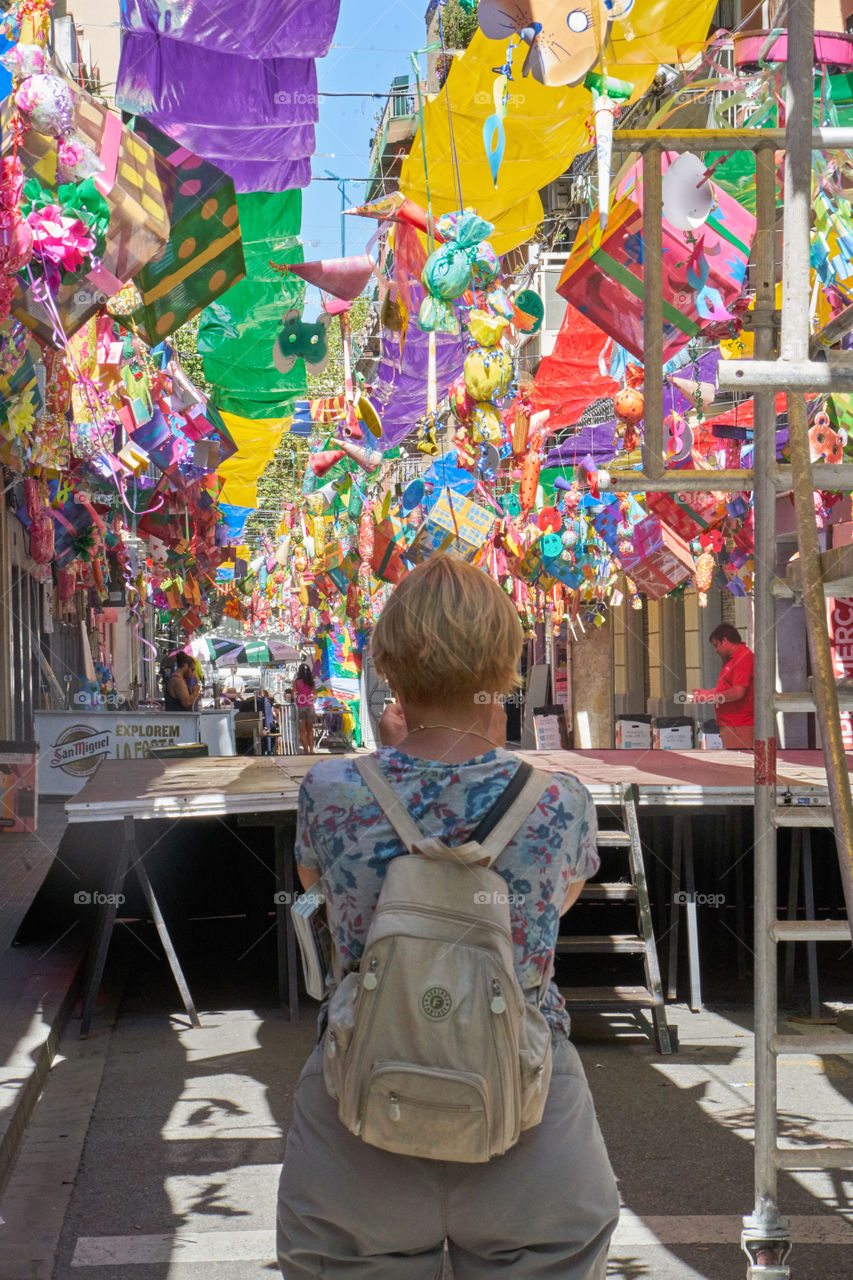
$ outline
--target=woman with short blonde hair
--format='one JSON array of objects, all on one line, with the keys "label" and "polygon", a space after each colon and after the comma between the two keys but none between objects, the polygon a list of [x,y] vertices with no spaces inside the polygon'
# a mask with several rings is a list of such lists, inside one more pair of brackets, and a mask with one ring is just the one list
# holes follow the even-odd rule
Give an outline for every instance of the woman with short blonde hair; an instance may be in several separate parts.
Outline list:
[{"label": "woman with short blonde hair", "polygon": [[[544,781],[540,799],[491,865],[506,883],[515,973],[524,998],[538,1007],[550,1027],[553,1070],[541,1122],[523,1131],[514,1146],[480,1164],[402,1155],[370,1144],[344,1126],[324,1083],[322,1039],[300,1075],[279,1189],[277,1258],[285,1280],[436,1280],[447,1247],[456,1280],[492,1280],[497,1272],[521,1280],[559,1276],[561,1280],[605,1280],[609,1240],[618,1219],[619,1199],[579,1057],[569,1039],[569,1015],[551,976],[559,921],[597,867],[595,808],[587,790],[570,774],[555,773]],[[456,849],[470,839],[515,778],[522,762],[506,749],[502,696],[515,688],[523,634],[512,603],[488,575],[456,558],[436,555],[396,586],[374,630],[373,657],[399,699],[382,717],[376,765],[420,831]],[[296,858],[303,887],[320,886],[342,972],[357,970],[388,864],[408,850],[350,757],[315,764],[303,780],[298,803]]]}]

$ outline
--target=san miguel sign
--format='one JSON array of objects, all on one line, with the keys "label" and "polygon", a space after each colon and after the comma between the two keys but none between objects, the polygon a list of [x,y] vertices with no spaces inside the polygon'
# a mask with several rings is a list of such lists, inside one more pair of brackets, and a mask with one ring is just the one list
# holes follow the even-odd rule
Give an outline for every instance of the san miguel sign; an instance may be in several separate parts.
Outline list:
[{"label": "san miguel sign", "polygon": [[72,795],[79,791],[104,760],[137,760],[147,758],[153,748],[198,740],[199,716],[192,715],[98,711],[84,712],[37,712],[35,718],[36,734],[39,744],[38,783],[40,794]]},{"label": "san miguel sign", "polygon": [[49,765],[75,777],[88,777],[96,770],[101,760],[110,754],[112,749],[112,735],[111,731],[101,732],[85,724],[73,724],[64,730],[53,745]]}]

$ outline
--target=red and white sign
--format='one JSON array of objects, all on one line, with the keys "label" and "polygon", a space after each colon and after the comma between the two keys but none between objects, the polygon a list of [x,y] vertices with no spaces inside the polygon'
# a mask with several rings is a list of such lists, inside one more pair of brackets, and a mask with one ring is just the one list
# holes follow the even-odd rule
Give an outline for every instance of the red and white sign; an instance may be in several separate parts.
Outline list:
[{"label": "red and white sign", "polygon": [[[828,601],[830,633],[835,674],[837,678],[853,678],[853,598],[838,598]],[[842,712],[840,716],[844,746],[847,751],[853,751],[853,712]]]}]

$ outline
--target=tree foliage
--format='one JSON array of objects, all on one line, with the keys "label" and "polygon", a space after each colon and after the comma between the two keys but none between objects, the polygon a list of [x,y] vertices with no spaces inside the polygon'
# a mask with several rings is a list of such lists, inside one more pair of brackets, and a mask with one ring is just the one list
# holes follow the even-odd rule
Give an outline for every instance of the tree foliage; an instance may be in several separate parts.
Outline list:
[{"label": "tree foliage", "polygon": [[441,20],[445,47],[449,50],[463,50],[467,48],[478,28],[478,17],[476,5],[472,8],[458,0],[446,0],[441,9]]}]

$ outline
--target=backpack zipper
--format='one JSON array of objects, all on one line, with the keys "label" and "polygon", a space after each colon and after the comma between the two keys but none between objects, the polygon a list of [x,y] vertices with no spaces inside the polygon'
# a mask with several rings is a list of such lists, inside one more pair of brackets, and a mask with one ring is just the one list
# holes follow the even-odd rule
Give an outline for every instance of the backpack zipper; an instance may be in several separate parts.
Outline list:
[{"label": "backpack zipper", "polygon": [[388,1096],[389,1102],[389,1116],[392,1120],[397,1121],[401,1120],[400,1103],[407,1103],[420,1108],[433,1109],[469,1114],[478,1110],[469,1104],[438,1103],[391,1091]]},{"label": "backpack zipper", "polygon": [[512,941],[511,931],[492,921],[484,921],[481,917],[465,913],[441,909],[422,904],[415,906],[410,902],[398,902],[394,903],[385,903],[375,909],[375,917],[388,910],[398,912],[402,910],[412,913],[455,920],[470,926],[474,925],[491,930]]},{"label": "backpack zipper", "polygon": [[[430,1076],[445,1079],[449,1073],[439,1069],[424,1067],[411,1067],[405,1064],[379,1062],[375,1064],[364,1093],[354,1132],[357,1136],[361,1133],[365,1116],[370,1085],[374,1078],[391,1073]],[[394,1115],[394,1107],[399,1112],[400,1101],[407,1101],[417,1106],[447,1111],[452,1110],[461,1113],[470,1113],[477,1109],[467,1104],[451,1104],[435,1103],[392,1091],[388,1094],[389,1108],[389,1117],[396,1122],[401,1118],[400,1114]],[[478,1078],[467,1072],[455,1072],[456,1076],[465,1080],[480,1095],[484,1114],[488,1116],[487,1100]]]}]

